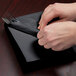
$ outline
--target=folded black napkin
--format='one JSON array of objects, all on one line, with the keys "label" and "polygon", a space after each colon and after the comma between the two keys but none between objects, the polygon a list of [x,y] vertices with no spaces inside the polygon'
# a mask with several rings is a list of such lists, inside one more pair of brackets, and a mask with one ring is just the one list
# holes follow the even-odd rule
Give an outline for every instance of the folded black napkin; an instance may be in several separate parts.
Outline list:
[{"label": "folded black napkin", "polygon": [[[59,65],[65,63],[75,60],[75,53],[73,49],[74,48],[70,48],[66,50],[58,52],[56,52],[50,49],[46,49],[43,47],[38,45],[38,38],[36,36],[39,30],[37,29],[38,25],[38,23],[40,19],[42,12],[36,12],[38,13],[33,13],[31,14],[19,17],[17,17],[17,21],[18,19],[23,25],[21,26],[20,24],[20,27],[24,27],[22,28],[20,29],[22,30],[18,30],[16,26],[16,29],[12,27],[9,27],[14,25],[11,25],[8,26],[8,24],[5,24],[5,28],[8,36],[9,36],[10,42],[11,42],[13,47],[18,60],[24,72],[26,72],[38,69],[43,68],[47,66]],[[23,32],[22,29],[25,30],[26,30],[26,32]],[[28,27],[29,29],[26,28],[26,29],[23,28],[25,27]],[[30,29],[32,30],[30,33]]]}]

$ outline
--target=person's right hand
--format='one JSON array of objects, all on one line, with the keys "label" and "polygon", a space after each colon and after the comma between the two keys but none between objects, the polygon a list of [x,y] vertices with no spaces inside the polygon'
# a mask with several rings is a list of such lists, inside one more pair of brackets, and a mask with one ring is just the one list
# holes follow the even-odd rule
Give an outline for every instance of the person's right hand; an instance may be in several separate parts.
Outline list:
[{"label": "person's right hand", "polygon": [[58,17],[61,19],[58,21],[75,21],[76,19],[76,3],[53,3],[55,4],[50,4],[44,11],[42,15],[40,20],[38,29],[40,29],[47,25],[49,21],[50,21],[54,18]]},{"label": "person's right hand", "polygon": [[42,29],[38,32],[37,37],[39,40],[38,41],[39,45],[44,46],[44,48],[49,49],[51,48],[52,50],[57,51],[61,51],[69,48],[73,46],[74,45],[76,45],[76,22],[70,21],[67,21],[63,22],[58,22],[50,24]]}]

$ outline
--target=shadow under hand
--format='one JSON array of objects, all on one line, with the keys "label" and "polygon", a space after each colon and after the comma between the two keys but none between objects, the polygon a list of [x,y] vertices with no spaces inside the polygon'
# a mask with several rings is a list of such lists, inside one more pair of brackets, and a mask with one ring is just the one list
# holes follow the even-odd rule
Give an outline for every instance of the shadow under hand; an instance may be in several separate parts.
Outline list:
[{"label": "shadow under hand", "polygon": [[74,48],[70,48],[63,51],[54,51],[51,49],[45,49],[42,45],[41,47],[38,43],[38,41],[35,41],[33,44],[33,48],[35,53],[40,59],[41,61],[48,65],[50,64],[51,65],[60,65],[69,63],[75,60],[76,60],[76,55],[73,49]]}]

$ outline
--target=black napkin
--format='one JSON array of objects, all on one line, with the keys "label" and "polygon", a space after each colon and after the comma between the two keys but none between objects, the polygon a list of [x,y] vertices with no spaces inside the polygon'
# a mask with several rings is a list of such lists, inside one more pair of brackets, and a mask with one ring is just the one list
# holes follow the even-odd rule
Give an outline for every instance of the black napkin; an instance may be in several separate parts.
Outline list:
[{"label": "black napkin", "polygon": [[[56,52],[50,49],[46,49],[42,46],[39,46],[38,43],[38,38],[36,37],[37,33],[36,31],[36,34],[33,34],[32,32],[30,33],[32,34],[26,33],[30,31],[28,29],[27,32],[23,32],[17,29],[15,29],[11,27],[6,24],[5,23],[5,28],[10,40],[10,42],[11,42],[17,57],[21,65],[25,72],[35,70],[33,69],[38,69],[42,67],[43,68],[46,66],[51,66],[56,65],[60,64],[58,65],[65,63],[75,60],[75,53],[73,49],[74,48],[70,48],[66,50],[58,52]],[[40,19],[42,12],[36,12],[38,13],[34,13],[27,15],[16,18],[22,23],[24,24],[20,27],[25,27],[25,26],[31,29],[33,28],[34,29],[37,31],[40,31],[36,28],[38,27],[38,23]],[[34,32],[33,29],[32,31]]]}]

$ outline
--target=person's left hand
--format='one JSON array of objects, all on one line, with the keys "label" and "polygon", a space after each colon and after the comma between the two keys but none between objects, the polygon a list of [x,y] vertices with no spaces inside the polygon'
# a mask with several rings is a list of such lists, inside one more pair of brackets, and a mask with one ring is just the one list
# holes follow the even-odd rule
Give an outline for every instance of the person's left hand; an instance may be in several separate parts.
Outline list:
[{"label": "person's left hand", "polygon": [[39,40],[38,41],[39,45],[43,46],[45,46],[43,47],[47,49],[52,48],[52,50],[57,51],[59,51],[67,49],[76,44],[76,22],[68,21],[64,22],[59,22],[50,24],[47,26],[46,26],[38,32],[37,36]]}]

